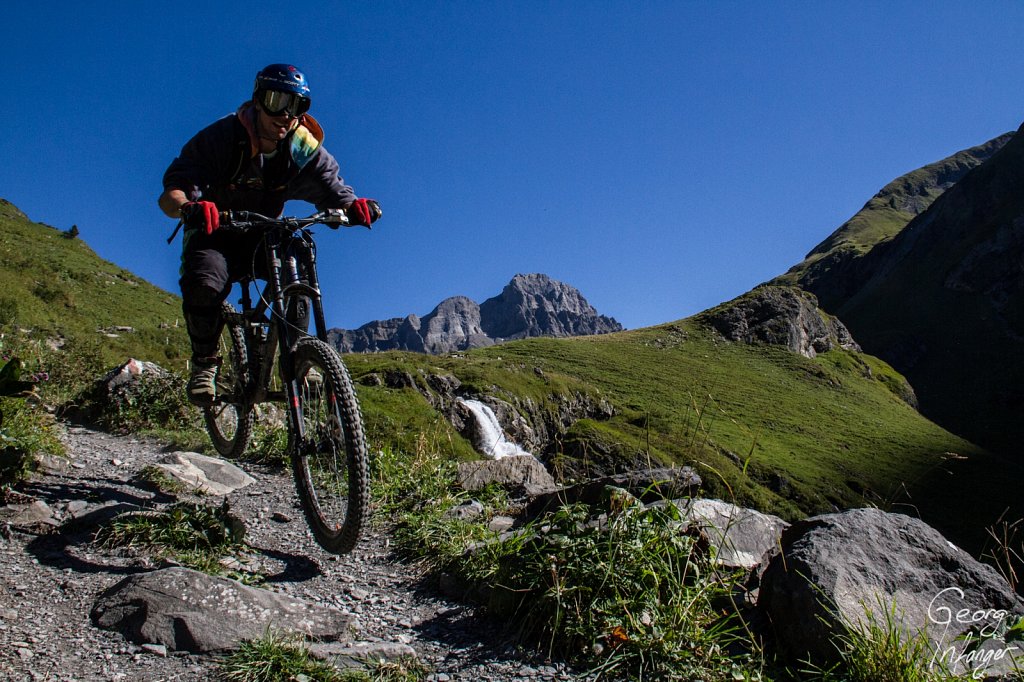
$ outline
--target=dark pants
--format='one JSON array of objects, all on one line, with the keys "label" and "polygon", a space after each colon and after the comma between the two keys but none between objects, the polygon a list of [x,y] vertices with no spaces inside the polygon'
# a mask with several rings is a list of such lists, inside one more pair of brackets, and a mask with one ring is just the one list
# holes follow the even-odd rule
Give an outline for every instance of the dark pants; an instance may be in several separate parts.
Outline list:
[{"label": "dark pants", "polygon": [[[267,279],[267,270],[264,253],[260,247],[261,235],[241,235],[237,233],[215,232],[211,235],[191,230],[185,233],[179,282],[183,300],[183,313],[192,347],[193,359],[204,359],[217,356],[220,333],[223,327],[222,304],[230,292],[233,284],[243,278]],[[304,298],[288,302],[288,319],[304,332],[308,327],[309,300]]]},{"label": "dark pants", "polygon": [[183,313],[192,347],[193,359],[206,359],[217,355],[219,338],[223,324],[221,310],[233,284],[243,277],[253,275],[265,277],[266,268],[262,252],[258,250],[259,235],[250,236],[224,232],[214,232],[211,236],[196,230],[186,230],[183,242],[183,249],[179,283],[183,301]]}]

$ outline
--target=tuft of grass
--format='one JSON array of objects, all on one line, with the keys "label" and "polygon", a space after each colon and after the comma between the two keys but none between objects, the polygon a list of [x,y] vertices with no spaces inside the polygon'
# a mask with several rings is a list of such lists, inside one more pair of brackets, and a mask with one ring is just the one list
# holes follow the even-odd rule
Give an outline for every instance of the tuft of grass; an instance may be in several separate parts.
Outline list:
[{"label": "tuft of grass", "polygon": [[341,670],[312,656],[300,636],[268,632],[263,638],[245,642],[220,663],[218,678],[224,682],[292,682],[302,680],[321,682],[417,682],[424,679],[427,672],[424,666],[416,660],[385,661],[381,660],[366,661],[364,668]]},{"label": "tuft of grass", "polygon": [[139,473],[136,478],[140,482],[166,494],[175,495],[185,492],[189,488],[185,484],[169,475],[162,469],[153,465],[146,465]]},{"label": "tuft of grass", "polygon": [[287,428],[283,426],[271,425],[261,421],[257,421],[254,426],[252,437],[244,458],[263,464],[278,466],[287,466],[289,457]]},{"label": "tuft of grass", "polygon": [[1021,576],[1024,571],[1024,539],[1022,535],[1024,519],[1019,518],[1010,522],[1005,511],[995,523],[986,529],[990,540],[981,554],[982,559],[991,562],[1014,591],[1018,591],[1021,584]]},{"label": "tuft of grass", "polygon": [[226,503],[218,507],[193,503],[179,502],[163,510],[157,511],[129,512],[116,517],[98,531],[94,540],[102,549],[133,548],[142,549],[159,559],[169,559],[188,567],[213,575],[220,575],[226,572],[221,563],[221,558],[244,547],[244,525],[230,513]]},{"label": "tuft of grass", "polygon": [[865,605],[865,619],[857,624],[846,624],[844,632],[836,634],[833,641],[842,660],[828,668],[809,665],[800,678],[816,682],[942,682],[970,677],[969,673],[963,677],[954,676],[940,660],[935,660],[932,645],[924,632],[908,633],[901,627],[896,604],[894,600],[889,606],[880,604],[877,612]]},{"label": "tuft of grass", "polygon": [[342,677],[342,673],[328,663],[313,658],[299,637],[268,632],[265,636],[257,640],[245,641],[220,664],[219,678],[227,682],[281,682],[304,679],[326,682],[340,682],[352,679]]}]

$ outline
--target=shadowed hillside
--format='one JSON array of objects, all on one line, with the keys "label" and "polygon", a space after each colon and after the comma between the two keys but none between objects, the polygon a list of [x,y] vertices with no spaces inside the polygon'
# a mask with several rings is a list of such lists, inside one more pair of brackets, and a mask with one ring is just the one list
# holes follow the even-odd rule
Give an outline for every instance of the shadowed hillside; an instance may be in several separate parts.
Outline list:
[{"label": "shadowed hillside", "polygon": [[[1020,418],[1024,407],[1024,364],[1019,360],[1024,347],[1024,230],[1024,135],[1006,135],[896,180],[781,280],[793,280],[818,296],[827,310],[842,319],[866,351],[884,358],[906,375],[916,390],[924,414],[969,439],[1020,458],[1024,424]],[[916,203],[913,210],[896,211],[887,205],[884,196],[897,197],[889,204],[906,205],[908,196],[928,196],[927,186],[939,190],[953,181],[934,201]],[[898,194],[897,188],[923,188]]]}]

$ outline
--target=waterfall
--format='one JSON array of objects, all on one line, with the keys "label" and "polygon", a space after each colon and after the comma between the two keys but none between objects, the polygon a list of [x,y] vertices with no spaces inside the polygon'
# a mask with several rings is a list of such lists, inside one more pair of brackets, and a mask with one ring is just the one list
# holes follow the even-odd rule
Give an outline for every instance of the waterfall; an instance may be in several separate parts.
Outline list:
[{"label": "waterfall", "polygon": [[534,456],[518,445],[508,440],[495,414],[490,407],[479,401],[459,399],[459,402],[470,410],[478,426],[478,437],[475,445],[479,451],[487,457],[494,459],[499,459],[510,456]]}]

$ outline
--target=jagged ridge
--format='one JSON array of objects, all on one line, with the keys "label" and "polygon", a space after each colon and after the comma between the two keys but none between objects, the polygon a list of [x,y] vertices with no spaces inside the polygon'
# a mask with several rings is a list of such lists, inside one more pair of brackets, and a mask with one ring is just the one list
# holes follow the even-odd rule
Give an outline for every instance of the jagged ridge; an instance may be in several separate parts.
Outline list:
[{"label": "jagged ridge", "polygon": [[542,274],[520,274],[515,276],[499,295],[478,304],[464,296],[455,296],[444,300],[428,314],[422,317],[414,316],[369,322],[355,330],[331,329],[329,337],[341,352],[370,352],[392,350],[405,350],[435,354],[488,346],[508,340],[542,336],[563,337],[609,333],[622,330],[622,325],[610,317],[598,314],[577,289]]}]

